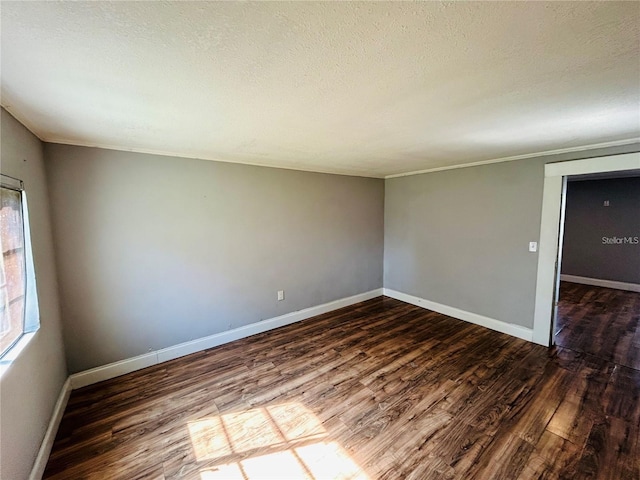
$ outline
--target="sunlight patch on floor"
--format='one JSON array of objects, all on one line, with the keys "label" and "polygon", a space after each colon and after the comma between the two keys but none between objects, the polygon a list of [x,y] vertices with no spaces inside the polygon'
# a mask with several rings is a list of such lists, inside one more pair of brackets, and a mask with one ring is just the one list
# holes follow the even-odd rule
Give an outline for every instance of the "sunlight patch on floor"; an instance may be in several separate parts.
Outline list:
[{"label": "sunlight patch on floor", "polygon": [[320,442],[296,448],[295,451],[298,457],[307,467],[312,474],[314,479],[366,480],[370,479],[359,466],[337,442]]},{"label": "sunlight patch on floor", "polygon": [[337,442],[318,442],[301,447],[253,457],[237,462],[220,465],[200,472],[201,480],[366,480],[370,480],[366,474]]},{"label": "sunlight patch on floor", "polygon": [[[327,433],[320,421],[311,411],[298,402],[292,402],[210,417],[187,423],[195,456],[198,462],[219,460],[220,464],[200,471],[201,480],[286,480],[293,479],[322,480],[326,479],[347,480],[370,480],[367,475],[338,443],[326,440]],[[231,461],[236,454],[243,454],[243,460]]]}]

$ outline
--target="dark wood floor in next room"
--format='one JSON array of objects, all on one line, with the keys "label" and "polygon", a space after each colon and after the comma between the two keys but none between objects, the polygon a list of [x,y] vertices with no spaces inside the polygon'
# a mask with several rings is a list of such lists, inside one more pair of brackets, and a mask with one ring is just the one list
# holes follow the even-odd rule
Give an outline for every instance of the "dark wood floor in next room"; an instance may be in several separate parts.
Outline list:
[{"label": "dark wood floor in next room", "polygon": [[640,293],[562,282],[560,290],[560,298],[556,331],[556,343],[561,346],[601,358],[617,364],[640,370]]},{"label": "dark wood floor in next room", "polygon": [[[74,391],[67,406],[45,474],[48,479],[195,479],[199,480],[312,479],[569,479],[598,478],[615,480],[640,478],[640,371],[581,351],[563,347],[548,349],[385,297],[381,297],[295,324]],[[637,320],[639,302],[628,304]]]}]

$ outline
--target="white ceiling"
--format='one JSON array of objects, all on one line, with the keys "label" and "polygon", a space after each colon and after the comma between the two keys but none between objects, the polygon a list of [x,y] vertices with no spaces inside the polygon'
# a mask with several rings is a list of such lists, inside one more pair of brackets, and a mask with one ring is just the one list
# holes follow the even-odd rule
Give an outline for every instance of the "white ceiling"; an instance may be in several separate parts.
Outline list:
[{"label": "white ceiling", "polygon": [[388,175],[597,144],[623,144],[640,137],[640,2],[465,2],[451,3],[265,2],[1,2],[1,53],[2,105],[45,141],[170,154],[216,160],[380,177]]}]

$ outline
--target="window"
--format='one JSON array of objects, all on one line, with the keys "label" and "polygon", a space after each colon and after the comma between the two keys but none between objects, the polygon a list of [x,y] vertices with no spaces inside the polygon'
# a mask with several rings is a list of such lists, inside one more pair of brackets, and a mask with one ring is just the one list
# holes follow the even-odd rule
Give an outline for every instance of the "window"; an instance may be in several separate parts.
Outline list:
[{"label": "window", "polygon": [[27,303],[28,291],[35,291],[34,286],[28,285],[30,274],[32,270],[31,254],[28,242],[28,229],[25,221],[26,211],[26,201],[21,181],[2,175],[0,187],[0,245],[2,252],[2,256],[0,260],[0,356],[4,355],[20,338],[23,334],[37,329],[37,320],[26,321],[30,309]]}]

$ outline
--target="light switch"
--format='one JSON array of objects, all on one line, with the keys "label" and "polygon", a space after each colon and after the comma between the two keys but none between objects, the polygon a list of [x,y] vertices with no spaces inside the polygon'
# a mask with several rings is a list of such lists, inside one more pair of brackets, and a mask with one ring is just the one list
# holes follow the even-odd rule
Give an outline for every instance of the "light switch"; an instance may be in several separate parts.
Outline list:
[{"label": "light switch", "polygon": [[537,242],[529,242],[529,252],[536,252],[537,250]]}]

